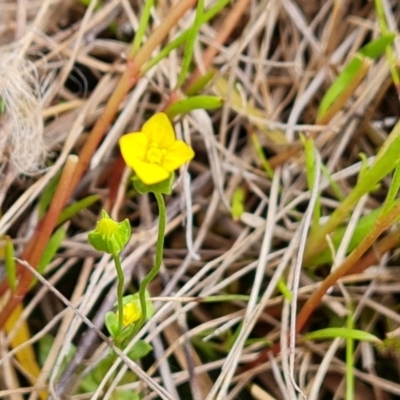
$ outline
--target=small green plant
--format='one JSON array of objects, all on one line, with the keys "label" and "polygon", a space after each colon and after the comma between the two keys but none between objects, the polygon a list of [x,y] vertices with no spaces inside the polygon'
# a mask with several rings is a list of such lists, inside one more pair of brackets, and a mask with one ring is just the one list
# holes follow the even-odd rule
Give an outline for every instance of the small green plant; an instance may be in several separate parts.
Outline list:
[{"label": "small green plant", "polygon": [[[162,263],[166,221],[166,210],[163,195],[171,193],[174,179],[174,170],[192,159],[194,155],[192,148],[182,141],[176,139],[172,124],[165,113],[157,113],[144,124],[141,132],[135,132],[122,136],[120,140],[121,153],[127,165],[132,168],[135,173],[133,180],[134,187],[138,193],[153,193],[157,201],[159,210],[159,221],[155,265],[141,282],[138,293],[124,296],[124,277],[120,256],[130,239],[131,235],[131,229],[128,218],[121,222],[115,222],[103,209],[101,218],[97,223],[96,229],[89,233],[88,238],[91,245],[97,250],[111,255],[115,265],[118,279],[116,311],[108,311],[105,316],[105,324],[111,336],[117,347],[124,349],[129,342],[138,332],[147,320],[153,315],[154,311],[147,289],[148,285],[158,274]],[[143,341],[138,341],[128,355],[131,359],[136,360],[146,355],[152,349],[150,345]],[[115,354],[109,354],[110,359],[101,365],[107,365],[115,358]]]}]

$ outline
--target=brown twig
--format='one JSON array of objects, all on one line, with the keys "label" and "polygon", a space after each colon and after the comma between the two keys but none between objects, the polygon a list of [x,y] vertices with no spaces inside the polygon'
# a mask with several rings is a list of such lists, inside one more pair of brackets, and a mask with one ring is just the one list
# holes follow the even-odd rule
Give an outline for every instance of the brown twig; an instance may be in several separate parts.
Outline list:
[{"label": "brown twig", "polygon": [[385,230],[389,228],[398,217],[400,210],[400,204],[396,204],[391,211],[378,218],[373,228],[356,248],[349,254],[341,265],[333,270],[321,283],[317,289],[305,303],[297,317],[296,332],[299,333],[303,328],[316,307],[320,304],[322,298],[330,287],[331,287],[358,263],[363,255],[367,252],[378,239],[378,238]]}]

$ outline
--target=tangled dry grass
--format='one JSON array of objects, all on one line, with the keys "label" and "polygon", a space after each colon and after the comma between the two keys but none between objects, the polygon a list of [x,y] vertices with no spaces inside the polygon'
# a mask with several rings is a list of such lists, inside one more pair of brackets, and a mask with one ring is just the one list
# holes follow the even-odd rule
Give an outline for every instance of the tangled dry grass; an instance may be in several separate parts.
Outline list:
[{"label": "tangled dry grass", "polygon": [[[17,322],[0,333],[0,398],[35,400],[44,389],[51,399],[111,399],[116,389],[142,393],[143,398],[184,399],[295,399],[307,395],[309,399],[344,399],[345,354],[342,339],[286,344],[297,311],[331,269],[329,262],[314,269],[301,268],[309,217],[319,191],[324,220],[338,205],[326,175],[316,176],[316,191],[309,192],[300,133],[313,136],[318,154],[316,165],[324,165],[344,197],[354,185],[361,168],[359,153],[373,157],[398,119],[399,102],[385,56],[370,65],[369,72],[344,105],[327,124],[315,125],[318,103],[339,72],[361,46],[380,34],[372,1],[236,0],[203,27],[195,45],[194,64],[203,73],[208,56],[218,73],[205,91],[225,98],[222,109],[210,111],[198,110],[176,120],[177,134],[192,144],[197,156],[189,168],[190,176],[183,173],[168,201],[168,222],[163,271],[150,287],[157,311],[135,340],[142,338],[152,344],[154,353],[137,364],[121,353],[93,393],[76,393],[79,381],[97,365],[112,344],[104,334],[104,315],[115,303],[116,272],[109,256],[99,256],[87,243],[87,232],[93,229],[103,207],[118,221],[128,216],[134,229],[132,238],[122,257],[128,292],[135,291],[153,262],[157,213],[152,197],[128,195],[130,171],[120,166],[116,143],[122,134],[139,129],[152,113],[163,108],[175,86],[182,58],[182,50],[174,51],[145,74],[125,98],[112,125],[94,153],[68,204],[94,194],[99,200],[68,220],[67,235],[53,260],[24,301],[24,309]],[[0,97],[8,107],[1,121],[1,205],[0,234],[12,237],[19,257],[40,219],[39,200],[70,154],[79,155],[95,122],[102,118],[106,104],[127,66],[126,58],[144,2],[132,0],[91,1],[87,7],[76,0],[0,0]],[[380,337],[395,336],[400,324],[397,302],[400,286],[396,248],[378,256],[367,270],[344,277],[325,297],[309,323],[308,331],[327,327],[344,320],[352,307],[357,327]],[[369,343],[355,343],[355,399],[400,399],[399,354],[382,354]],[[37,378],[32,380],[15,354],[29,344],[35,349],[46,334],[54,338]],[[378,191],[361,199],[347,223],[351,232],[360,219],[381,205],[390,180],[384,180]],[[400,14],[398,1],[382,0],[390,29],[396,32]],[[151,26],[157,26],[175,6],[173,1],[162,0],[152,10]],[[245,189],[244,211],[238,220],[231,216],[232,197],[238,187]],[[257,137],[275,171],[271,179],[265,171],[252,141]],[[195,11],[191,8],[169,33],[168,41],[192,24]],[[32,334],[28,342],[14,347],[11,341],[26,320]],[[280,280],[287,283],[297,301],[290,303],[276,287]],[[273,343],[281,343],[281,352],[261,360],[260,354]],[[344,238],[333,264],[343,261],[350,238]],[[139,378],[133,383],[120,382],[128,369]],[[217,295],[231,295],[231,301],[205,302]],[[41,171],[33,176],[20,175],[35,168]],[[395,55],[400,56],[399,41],[394,41]],[[72,345],[77,349],[64,365]],[[7,96],[15,100],[16,115],[11,106]],[[5,65],[8,59],[24,68]]]}]

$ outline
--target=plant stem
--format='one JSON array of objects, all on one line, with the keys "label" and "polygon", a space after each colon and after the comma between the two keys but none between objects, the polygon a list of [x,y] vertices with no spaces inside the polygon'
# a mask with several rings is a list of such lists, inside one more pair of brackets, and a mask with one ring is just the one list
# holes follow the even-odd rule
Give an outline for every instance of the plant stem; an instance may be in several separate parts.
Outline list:
[{"label": "plant stem", "polygon": [[[354,338],[346,338],[346,400],[354,400],[354,392],[355,394],[354,385]],[[353,307],[351,306],[349,311],[349,315],[347,319],[347,328],[350,330],[354,329],[354,324]]]},{"label": "plant stem", "polygon": [[161,193],[154,193],[157,201],[159,211],[158,232],[155,263],[153,267],[150,271],[141,282],[139,290],[139,295],[141,310],[141,316],[138,322],[132,335],[133,336],[139,331],[144,324],[146,320],[147,315],[146,298],[146,290],[150,282],[156,277],[160,270],[163,257],[164,243],[165,238],[166,218],[166,211],[164,199]]},{"label": "plant stem", "polygon": [[112,254],[113,259],[115,264],[118,278],[117,294],[118,310],[118,334],[120,334],[123,328],[123,298],[124,280],[124,276],[120,260],[119,254]]}]

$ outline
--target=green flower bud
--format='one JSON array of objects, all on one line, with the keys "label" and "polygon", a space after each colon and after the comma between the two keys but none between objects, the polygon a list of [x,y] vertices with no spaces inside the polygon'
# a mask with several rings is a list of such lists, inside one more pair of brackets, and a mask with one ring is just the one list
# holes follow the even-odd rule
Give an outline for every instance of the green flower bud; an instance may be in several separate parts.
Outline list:
[{"label": "green flower bud", "polygon": [[89,242],[96,250],[115,255],[119,254],[125,247],[131,236],[131,227],[128,218],[121,222],[117,222],[110,218],[106,211],[102,210],[102,218],[97,222],[96,229],[88,233],[88,238]]}]

